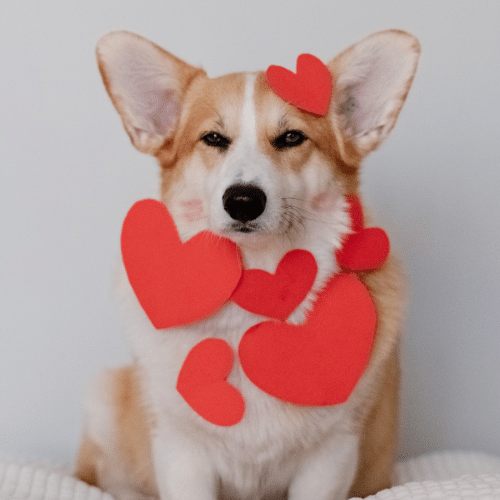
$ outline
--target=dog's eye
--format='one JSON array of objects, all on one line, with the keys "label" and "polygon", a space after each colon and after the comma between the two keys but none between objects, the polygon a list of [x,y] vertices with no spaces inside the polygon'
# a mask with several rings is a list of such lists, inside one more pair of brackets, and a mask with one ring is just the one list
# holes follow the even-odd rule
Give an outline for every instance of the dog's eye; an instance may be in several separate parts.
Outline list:
[{"label": "dog's eye", "polygon": [[299,130],[289,130],[277,137],[271,142],[276,149],[281,150],[287,148],[295,147],[300,145],[309,138],[303,133]]},{"label": "dog's eye", "polygon": [[200,138],[206,145],[217,148],[222,151],[226,151],[231,143],[231,140],[219,133],[211,131],[205,134]]}]

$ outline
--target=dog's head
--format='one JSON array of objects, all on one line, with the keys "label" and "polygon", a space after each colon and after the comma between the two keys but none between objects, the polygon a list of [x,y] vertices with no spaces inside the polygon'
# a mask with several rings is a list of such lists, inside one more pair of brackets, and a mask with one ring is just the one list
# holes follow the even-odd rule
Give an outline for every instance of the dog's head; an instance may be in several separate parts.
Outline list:
[{"label": "dog's head", "polygon": [[359,165],[363,157],[380,145],[393,127],[409,90],[416,68],[420,46],[412,35],[398,31],[386,31],[371,36],[351,47],[327,64],[334,83],[328,115],[320,117],[301,111],[278,97],[269,87],[264,73],[238,73],[211,79],[203,70],[191,66],[143,38],[127,32],[114,32],[102,38],[97,47],[98,62],[106,88],[135,147],[156,157],[162,169],[162,199],[169,207],[183,236],[188,237],[205,228],[228,237],[241,245],[267,241],[281,235],[291,239],[312,221],[344,216],[343,195],[357,193]]}]

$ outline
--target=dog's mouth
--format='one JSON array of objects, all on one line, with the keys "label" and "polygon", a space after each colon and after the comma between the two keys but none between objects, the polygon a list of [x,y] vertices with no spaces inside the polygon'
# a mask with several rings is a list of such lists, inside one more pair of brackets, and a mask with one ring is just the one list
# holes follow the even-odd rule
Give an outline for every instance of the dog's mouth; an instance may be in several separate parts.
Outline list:
[{"label": "dog's mouth", "polygon": [[274,234],[260,224],[253,222],[242,223],[234,222],[230,224],[222,231],[221,235],[231,240],[238,245],[245,247],[255,245],[260,246],[264,244],[275,236]]},{"label": "dog's mouth", "polygon": [[298,198],[282,198],[280,203],[273,202],[273,198],[268,196],[257,184],[240,184],[232,184],[225,192],[222,201],[226,217],[221,233],[238,243],[249,242],[254,240],[260,241],[279,236],[283,236],[303,229],[306,212],[302,207],[302,200]]},{"label": "dog's mouth", "polygon": [[260,224],[253,222],[235,222],[230,225],[230,231],[235,233],[248,234],[252,234],[257,233],[262,231]]},{"label": "dog's mouth", "polygon": [[247,238],[258,239],[290,235],[290,234],[303,231],[304,226],[304,222],[307,217],[308,212],[301,208],[297,200],[293,199],[283,198],[281,205],[277,211],[263,219],[260,217],[249,221],[245,215],[240,214],[239,220],[232,219],[230,222],[226,222],[225,228],[222,231],[228,238],[240,241],[241,239],[246,240]]}]

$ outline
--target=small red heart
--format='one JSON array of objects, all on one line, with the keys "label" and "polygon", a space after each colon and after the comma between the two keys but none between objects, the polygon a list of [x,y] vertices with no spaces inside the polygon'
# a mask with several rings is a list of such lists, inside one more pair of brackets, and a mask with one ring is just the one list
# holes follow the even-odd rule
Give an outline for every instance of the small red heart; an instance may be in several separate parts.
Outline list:
[{"label": "small red heart", "polygon": [[259,269],[243,270],[242,277],[231,298],[237,304],[244,309],[253,313],[285,321],[290,315],[305,298],[313,285],[317,272],[317,266],[315,258],[310,252],[303,250],[294,250],[287,253],[278,264],[275,275]]},{"label": "small red heart", "polygon": [[266,72],[266,78],[271,88],[281,99],[302,110],[321,116],[327,115],[332,93],[332,76],[328,68],[321,60],[310,54],[300,54],[297,60],[297,72],[296,74],[289,70],[280,66],[270,65]]},{"label": "small red heart", "polygon": [[305,323],[301,325],[294,325],[272,321],[263,322],[252,327],[245,333],[239,347],[240,360],[244,372],[255,385],[268,394],[282,400],[299,405],[324,406],[343,403],[347,400],[367,365],[371,350],[377,322],[375,306],[365,285],[353,275],[341,274],[334,277],[323,291]]},{"label": "small red heart", "polygon": [[121,239],[122,256],[129,281],[141,305],[155,328],[162,329],[191,323],[209,316],[219,309],[229,298],[237,285],[241,275],[241,266],[239,252],[236,245],[231,241],[214,235],[206,231],[199,233],[183,244],[180,239],[174,222],[165,205],[156,200],[148,199],[135,203],[129,211],[123,224]]},{"label": "small red heart", "polygon": [[240,392],[233,386],[225,381],[231,371],[233,364],[233,352],[228,343],[221,339],[209,338],[202,341],[192,348],[185,359],[177,380],[177,390],[193,410],[210,423],[220,426],[232,426],[240,422],[245,412],[245,402]]},{"label": "small red heart", "polygon": [[386,232],[382,229],[377,227],[369,228],[364,228],[364,220],[362,207],[358,197],[352,196],[348,196],[346,199],[349,205],[349,213],[351,220],[351,228],[353,233],[348,236],[343,244],[342,248],[336,251],[336,258],[339,266],[346,270],[357,271],[368,271],[380,268],[386,261],[390,252],[390,242]]},{"label": "small red heart", "polygon": [[378,269],[385,263],[390,251],[390,244],[389,239],[386,233],[383,229],[376,227],[371,228],[363,228],[360,232],[349,235],[341,249],[336,254],[338,264],[344,269],[355,271],[366,271]]},{"label": "small red heart", "polygon": [[351,220],[351,229],[354,233],[361,231],[364,227],[364,220],[363,209],[360,201],[358,197],[353,195],[349,195],[345,197],[348,204],[348,210],[349,216]]}]

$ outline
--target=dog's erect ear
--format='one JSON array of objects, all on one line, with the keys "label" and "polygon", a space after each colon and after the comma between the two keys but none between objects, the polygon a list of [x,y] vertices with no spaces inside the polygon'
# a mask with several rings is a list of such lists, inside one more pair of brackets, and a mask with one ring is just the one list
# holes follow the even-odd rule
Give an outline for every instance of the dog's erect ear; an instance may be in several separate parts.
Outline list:
[{"label": "dog's erect ear", "polygon": [[197,74],[203,74],[202,70],[192,67],[144,38],[125,31],[111,32],[99,40],[96,51],[100,71],[107,91],[114,105],[121,117],[125,128],[136,148],[143,153],[155,154],[165,141],[173,135],[180,115],[183,96],[189,84]]},{"label": "dog's erect ear", "polygon": [[335,91],[333,96],[332,117],[340,128],[345,141],[354,147],[356,157],[360,159],[380,145],[393,127],[410,88],[416,69],[420,52],[420,45],[412,35],[401,31],[390,30],[373,34],[349,48],[330,62],[328,66],[335,78]]}]

